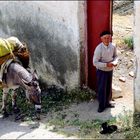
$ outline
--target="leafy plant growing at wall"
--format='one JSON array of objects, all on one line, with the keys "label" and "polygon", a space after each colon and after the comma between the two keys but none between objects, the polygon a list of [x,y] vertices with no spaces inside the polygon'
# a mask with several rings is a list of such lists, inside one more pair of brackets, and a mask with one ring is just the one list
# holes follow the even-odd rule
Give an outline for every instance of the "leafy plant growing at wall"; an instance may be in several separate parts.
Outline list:
[{"label": "leafy plant growing at wall", "polygon": [[131,36],[124,38],[124,42],[129,48],[133,50],[133,37]]}]

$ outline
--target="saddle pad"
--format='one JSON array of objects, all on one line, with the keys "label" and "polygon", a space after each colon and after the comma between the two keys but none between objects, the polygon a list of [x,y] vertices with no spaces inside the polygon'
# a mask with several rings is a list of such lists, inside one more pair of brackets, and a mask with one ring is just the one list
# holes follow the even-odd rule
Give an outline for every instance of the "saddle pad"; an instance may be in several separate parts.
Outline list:
[{"label": "saddle pad", "polygon": [[10,53],[14,50],[14,45],[13,45],[10,43],[5,39],[0,38],[0,57],[4,56]]}]

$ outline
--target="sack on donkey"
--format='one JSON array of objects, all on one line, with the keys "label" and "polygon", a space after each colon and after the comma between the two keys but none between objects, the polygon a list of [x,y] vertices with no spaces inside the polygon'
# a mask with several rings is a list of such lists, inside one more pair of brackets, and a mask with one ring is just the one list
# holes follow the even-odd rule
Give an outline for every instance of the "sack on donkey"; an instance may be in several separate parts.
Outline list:
[{"label": "sack on donkey", "polygon": [[6,55],[11,53],[12,50],[13,52],[15,48],[15,44],[11,43],[5,39],[0,38],[0,57],[2,57]]}]

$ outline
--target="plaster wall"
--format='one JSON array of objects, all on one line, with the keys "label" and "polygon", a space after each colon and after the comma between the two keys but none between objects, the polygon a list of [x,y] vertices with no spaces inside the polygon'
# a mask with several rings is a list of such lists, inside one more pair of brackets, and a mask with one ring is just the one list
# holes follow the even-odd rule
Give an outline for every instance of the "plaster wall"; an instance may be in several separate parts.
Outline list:
[{"label": "plaster wall", "polygon": [[86,25],[86,21],[85,2],[83,1],[0,1],[0,36],[4,38],[11,36],[17,36],[21,41],[25,41],[27,44],[31,53],[31,67],[37,70],[38,74],[41,78],[44,81],[48,84],[54,84],[62,86],[66,86],[72,88],[78,86],[80,83],[80,50],[84,51],[83,49],[85,45],[86,39],[85,29]]},{"label": "plaster wall", "polygon": [[135,18],[134,27],[134,44],[135,60],[136,60],[135,63],[135,73],[134,88],[134,103],[135,111],[140,112],[140,1],[134,1]]}]

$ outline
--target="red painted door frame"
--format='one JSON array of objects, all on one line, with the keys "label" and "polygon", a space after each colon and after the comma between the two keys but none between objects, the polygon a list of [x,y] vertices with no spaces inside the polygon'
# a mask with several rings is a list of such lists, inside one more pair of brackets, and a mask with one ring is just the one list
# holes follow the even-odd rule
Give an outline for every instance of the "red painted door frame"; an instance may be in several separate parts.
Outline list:
[{"label": "red painted door frame", "polygon": [[100,34],[103,30],[107,30],[112,31],[112,10],[113,4],[112,0],[88,0],[87,3],[87,46],[88,44],[87,48],[88,54],[87,52],[88,58],[88,62],[86,67],[88,68],[87,85],[90,88],[96,90],[96,69],[93,65],[93,57],[94,51],[96,47],[100,42]]}]

